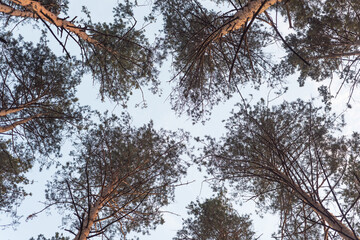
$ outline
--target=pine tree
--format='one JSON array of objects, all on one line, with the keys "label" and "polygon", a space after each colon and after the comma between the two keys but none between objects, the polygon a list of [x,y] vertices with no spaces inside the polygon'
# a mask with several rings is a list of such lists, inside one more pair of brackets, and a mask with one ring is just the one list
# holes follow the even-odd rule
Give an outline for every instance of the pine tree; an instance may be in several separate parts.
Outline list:
[{"label": "pine tree", "polygon": [[61,210],[65,219],[71,223],[66,225],[68,231],[74,234],[76,240],[82,240],[101,235],[109,238],[120,235],[124,238],[132,231],[146,233],[163,222],[161,215],[161,207],[167,205],[173,198],[173,185],[185,172],[186,168],[179,155],[185,150],[186,135],[181,135],[161,130],[156,132],[153,128],[152,123],[137,129],[130,127],[128,117],[124,117],[122,121],[114,117],[103,120],[102,124],[93,126],[84,130],[88,133],[79,135],[80,142],[75,145],[77,150],[72,153],[74,159],[66,164],[58,174],[56,180],[49,185],[47,192],[48,206],[56,204]]},{"label": "pine tree", "polygon": [[179,230],[174,240],[188,240],[192,239],[203,240],[213,240],[217,239],[236,240],[247,240],[254,239],[255,233],[251,230],[252,223],[248,215],[239,215],[231,205],[228,199],[224,196],[224,192],[221,192],[215,197],[207,199],[203,202],[198,201],[192,202],[188,205],[188,214],[192,216],[183,221],[183,229]]},{"label": "pine tree", "polygon": [[285,103],[272,108],[267,108],[263,102],[252,108],[242,107],[240,111],[234,114],[227,123],[228,134],[219,144],[212,140],[205,149],[205,153],[208,158],[206,162],[210,173],[215,175],[219,179],[228,179],[239,194],[248,193],[252,194],[256,200],[260,209],[279,213],[281,218],[279,234],[280,238],[290,239],[294,237],[298,239],[302,238],[315,239],[339,236],[343,239],[358,239],[360,229],[358,216],[359,208],[359,159],[358,155],[359,139],[359,134],[355,133],[350,139],[343,136],[334,137],[334,133],[342,128],[342,122],[334,116],[315,107],[310,103],[299,101],[291,103]]},{"label": "pine tree", "polygon": [[22,142],[26,142],[27,146],[33,151],[39,152],[46,155],[52,153],[57,153],[60,148],[60,142],[62,138],[62,130],[67,128],[70,123],[74,123],[81,118],[81,109],[76,105],[77,99],[75,96],[75,88],[80,82],[83,72],[79,67],[79,63],[73,59],[66,59],[62,57],[58,57],[53,54],[47,45],[46,39],[43,38],[36,46],[28,42],[24,42],[22,38],[16,39],[9,36],[0,56],[0,68],[1,80],[0,85],[1,89],[0,94],[0,134],[5,138],[12,136],[13,144]]},{"label": "pine tree", "polygon": [[68,1],[58,0],[43,0],[39,1],[31,0],[8,0],[0,2],[0,11],[4,14],[0,20],[4,27],[0,35],[6,34],[12,29],[8,22],[17,24],[24,21],[31,25],[36,24],[48,30],[48,34],[52,36],[61,46],[68,57],[72,55],[67,49],[66,45],[68,41],[73,40],[79,45],[82,55],[83,65],[87,71],[91,73],[94,80],[100,84],[100,92],[103,98],[108,97],[113,100],[126,104],[129,95],[134,89],[138,89],[149,84],[154,93],[157,91],[158,80],[156,78],[157,72],[154,66],[153,52],[146,39],[143,30],[136,30],[132,10],[134,4],[127,1],[120,3],[114,7],[114,21],[111,23],[94,23],[91,19],[91,13],[84,8],[88,18],[79,20],[75,20],[77,16],[71,17],[67,15],[68,5]]},{"label": "pine tree", "polygon": [[[298,79],[300,86],[304,85],[306,79],[321,81],[329,80],[336,76],[340,78],[338,85],[337,93],[345,85],[350,86],[350,96],[356,87],[358,80],[358,71],[359,41],[360,31],[357,17],[360,11],[356,0],[343,1],[331,0],[307,1],[258,1],[254,0],[246,1],[216,0],[216,8],[201,4],[201,1],[193,0],[184,2],[175,0],[168,1],[158,0],[155,4],[155,11],[161,12],[164,18],[164,32],[166,36],[161,42],[165,53],[171,53],[175,69],[174,78],[177,84],[173,98],[174,108],[180,112],[186,112],[197,120],[205,114],[209,114],[213,106],[239,93],[242,87],[250,85],[256,89],[262,85],[266,85],[271,88],[285,86],[280,92],[286,91],[285,78],[299,71],[300,75]],[[267,51],[270,46],[275,47],[274,43],[281,44],[286,52],[285,59],[281,60],[278,56],[273,56]],[[318,89],[328,104],[333,96],[338,95],[331,92],[326,84]],[[286,20],[293,33],[287,35],[284,30],[280,29],[277,23]],[[217,11],[224,8],[224,4],[228,4],[228,11]]]},{"label": "pine tree", "polygon": [[[202,5],[200,1],[195,0],[187,1],[173,0],[167,1],[159,0],[155,2],[154,11],[162,13],[164,20],[164,30],[165,36],[161,43],[164,53],[171,53],[175,70],[174,78],[177,84],[172,98],[175,110],[182,112],[186,111],[189,115],[193,116],[194,120],[198,120],[204,115],[209,114],[213,105],[230,98],[233,94],[238,92],[238,88],[248,83],[257,88],[263,84],[276,84],[283,81],[284,77],[289,74],[284,68],[273,64],[269,55],[265,54],[263,50],[273,39],[268,29],[261,22],[251,21],[266,8],[270,7],[275,1],[251,1],[243,8],[238,8],[225,12],[220,12]],[[244,18],[238,16],[246,16]]]}]

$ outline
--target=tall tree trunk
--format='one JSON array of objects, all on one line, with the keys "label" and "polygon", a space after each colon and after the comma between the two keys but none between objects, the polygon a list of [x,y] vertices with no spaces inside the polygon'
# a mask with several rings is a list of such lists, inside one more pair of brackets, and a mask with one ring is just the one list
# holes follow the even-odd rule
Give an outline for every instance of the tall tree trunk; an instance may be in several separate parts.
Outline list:
[{"label": "tall tree trunk", "polygon": [[92,228],[98,215],[102,208],[105,202],[109,200],[111,197],[112,193],[114,190],[117,181],[113,181],[113,182],[103,189],[99,194],[100,196],[98,200],[92,205],[88,214],[85,218],[82,224],[81,228],[74,239],[75,240],[86,240],[89,235]]},{"label": "tall tree trunk", "polygon": [[314,199],[298,185],[287,175],[279,170],[274,166],[273,170],[285,183],[288,186],[296,192],[293,193],[297,196],[322,218],[326,222],[329,227],[339,233],[340,236],[345,240],[357,240],[359,239],[351,229],[345,225],[336,217],[331,213],[320,203]]},{"label": "tall tree trunk", "polygon": [[89,213],[86,217],[81,228],[78,233],[74,239],[75,240],[86,240],[90,233],[92,227],[98,215],[98,214],[102,207],[105,199],[99,198],[94,205],[92,205]]},{"label": "tall tree trunk", "polygon": [[222,37],[230,32],[237,30],[243,27],[247,21],[249,21],[254,17],[256,12],[259,10],[258,14],[262,13],[271,6],[278,2],[280,2],[283,0],[252,0],[245,6],[240,10],[236,12],[232,19],[225,25],[215,32],[215,35],[214,40],[216,40]]}]

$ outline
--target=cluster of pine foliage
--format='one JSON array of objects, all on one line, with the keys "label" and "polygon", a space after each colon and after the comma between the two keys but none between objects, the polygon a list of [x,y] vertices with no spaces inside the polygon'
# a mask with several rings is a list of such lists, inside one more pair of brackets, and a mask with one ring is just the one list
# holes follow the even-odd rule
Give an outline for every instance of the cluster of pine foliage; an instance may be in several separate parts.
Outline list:
[{"label": "cluster of pine foliage", "polygon": [[[56,177],[48,182],[46,193],[46,207],[57,207],[63,214],[65,232],[55,234],[51,239],[126,239],[130,233],[147,234],[163,222],[161,209],[173,201],[175,187],[186,172],[189,164],[183,159],[186,154],[213,177],[217,195],[202,202],[198,200],[188,206],[190,218],[184,219],[182,228],[173,239],[225,240],[258,239],[249,216],[236,213],[222,186],[230,186],[229,191],[235,195],[251,194],[259,209],[280,215],[279,228],[274,230],[274,239],[360,239],[360,134],[355,132],[350,136],[342,135],[344,121],[332,112],[332,99],[343,93],[349,101],[342,103],[349,108],[360,77],[360,1],[355,0],[153,0],[150,5],[152,10],[144,21],[161,25],[161,34],[151,43],[146,36],[152,31],[150,27],[137,28],[136,21],[137,1],[125,0],[114,3],[113,22],[93,22],[90,11],[84,7],[82,19],[67,14],[72,2],[68,0],[0,0],[0,213],[17,217],[16,209],[29,194],[27,173],[35,163],[49,167],[55,158],[61,158],[62,143],[67,139],[73,143],[72,160],[57,167]],[[189,116],[195,125],[210,118],[213,107],[229,99],[235,99],[238,105],[226,122],[226,132],[220,140],[212,137],[196,138],[201,149],[201,154],[191,152],[191,134],[181,131],[156,130],[151,122],[141,127],[131,126],[131,116],[125,112],[131,93],[147,88],[154,94],[160,93],[159,65],[170,59],[173,67],[171,82],[174,86],[170,99],[174,113]],[[271,106],[263,99],[255,104],[245,97],[242,87],[275,89],[279,95],[286,91],[288,78],[296,79],[301,87],[308,81],[318,82],[322,103],[317,105],[310,99],[300,99]],[[79,103],[75,92],[86,75],[91,75],[99,90],[100,97],[118,104],[125,110],[121,115],[111,115],[93,110]],[[35,27],[43,30],[38,42],[28,40],[15,30],[19,27]],[[284,54],[281,58],[270,54],[269,50],[276,44],[282,47]],[[72,54],[68,47],[69,42],[76,43],[79,54]],[[61,47],[62,54],[53,53],[50,41]],[[334,92],[325,83],[329,81],[340,87]],[[37,240],[48,240],[44,235],[38,235]],[[291,30],[287,33],[279,23]]]}]

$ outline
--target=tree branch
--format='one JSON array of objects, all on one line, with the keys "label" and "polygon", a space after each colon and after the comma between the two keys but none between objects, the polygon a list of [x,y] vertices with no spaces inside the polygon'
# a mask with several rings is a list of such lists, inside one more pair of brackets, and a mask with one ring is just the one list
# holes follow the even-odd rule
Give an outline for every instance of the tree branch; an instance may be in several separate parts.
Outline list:
[{"label": "tree branch", "polygon": [[10,0],[13,2],[29,10],[34,12],[33,16],[36,15],[34,18],[41,18],[41,19],[50,23],[61,29],[65,29],[72,33],[76,35],[81,39],[100,48],[104,49],[110,53],[114,53],[114,51],[108,48],[107,48],[102,44],[88,35],[83,28],[77,26],[70,21],[65,20],[60,18],[56,15],[50,11],[48,10],[40,3],[36,1],[28,0]]},{"label": "tree branch", "polygon": [[0,133],[3,133],[14,129],[16,126],[24,124],[32,120],[32,119],[40,117],[40,116],[44,114],[41,113],[39,114],[38,114],[34,116],[29,117],[25,119],[15,122],[10,125],[6,126],[0,126]]},{"label": "tree branch", "polygon": [[343,57],[358,56],[360,55],[360,51],[352,51],[354,52],[338,53],[334,53],[326,55],[315,56],[313,57],[309,57],[310,60],[328,59],[335,59]]},{"label": "tree branch", "polygon": [[0,110],[0,117],[5,116],[9,114],[18,112],[24,109],[24,108],[37,102],[41,97],[38,97],[26,103],[22,104],[21,104],[18,106],[14,108],[12,108],[4,109]]},{"label": "tree branch", "polygon": [[0,12],[4,13],[5,14],[17,17],[34,18],[38,18],[37,15],[30,11],[24,11],[18,10],[9,6],[0,3]]}]

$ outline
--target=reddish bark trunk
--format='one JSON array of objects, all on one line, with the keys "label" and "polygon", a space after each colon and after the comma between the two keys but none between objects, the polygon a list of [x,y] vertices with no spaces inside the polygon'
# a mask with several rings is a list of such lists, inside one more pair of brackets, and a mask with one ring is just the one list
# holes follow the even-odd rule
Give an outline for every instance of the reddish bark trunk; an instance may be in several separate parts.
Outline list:
[{"label": "reddish bark trunk", "polygon": [[[263,12],[271,6],[278,2],[280,2],[283,0],[252,0],[244,7],[240,10],[235,13],[234,17],[230,20],[228,24],[225,25],[215,33],[215,36],[214,40],[216,40],[231,32],[239,29],[243,27],[247,21],[250,21],[254,16],[256,12],[260,9],[260,10],[258,14],[264,13]],[[265,3],[263,2],[266,1]]]},{"label": "reddish bark trunk", "polygon": [[74,239],[75,240],[86,240],[89,235],[92,228],[98,216],[98,215],[102,208],[105,202],[109,200],[111,197],[112,193],[114,190],[117,181],[114,181],[108,186],[103,189],[104,190],[99,193],[99,199],[92,205],[88,215],[84,219],[82,227],[79,231]]}]

